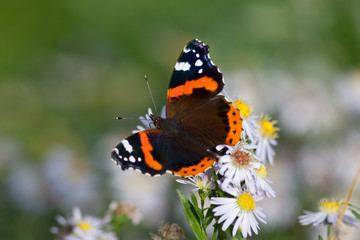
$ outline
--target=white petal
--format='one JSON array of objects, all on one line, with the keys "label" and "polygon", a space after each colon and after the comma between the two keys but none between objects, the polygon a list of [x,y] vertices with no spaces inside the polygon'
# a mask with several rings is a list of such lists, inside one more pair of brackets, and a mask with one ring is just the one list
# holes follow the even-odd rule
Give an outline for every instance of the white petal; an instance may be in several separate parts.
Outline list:
[{"label": "white petal", "polygon": [[241,228],[242,230],[243,237],[246,238],[248,234],[251,236],[251,232],[249,222],[247,216],[247,214],[244,214],[244,215]]},{"label": "white petal", "polygon": [[234,222],[233,232],[232,230],[232,234],[234,237],[239,229],[239,227],[242,222],[241,223],[242,218],[238,217],[235,223]]},{"label": "white petal", "polygon": [[233,213],[229,214],[227,219],[226,220],[223,224],[222,229],[224,231],[231,225],[237,216],[237,215],[234,211]]},{"label": "white petal", "polygon": [[74,223],[76,223],[82,220],[82,216],[81,211],[79,207],[75,206],[75,208],[74,206],[72,211],[73,215],[73,219]]},{"label": "white petal", "polygon": [[222,204],[230,204],[235,202],[237,201],[233,198],[219,197],[213,197],[210,199],[210,203],[213,204],[217,205]]}]

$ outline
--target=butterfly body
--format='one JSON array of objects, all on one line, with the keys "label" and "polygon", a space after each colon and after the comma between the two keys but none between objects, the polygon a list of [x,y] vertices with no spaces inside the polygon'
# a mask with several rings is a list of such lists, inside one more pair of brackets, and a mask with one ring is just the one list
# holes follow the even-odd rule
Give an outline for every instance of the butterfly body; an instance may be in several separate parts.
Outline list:
[{"label": "butterfly body", "polygon": [[208,155],[216,158],[216,153],[210,149],[214,146],[206,144],[200,139],[196,136],[191,134],[191,131],[186,131],[183,126],[182,119],[172,118],[162,118],[154,115],[150,115],[150,117],[153,121],[153,122],[157,129],[161,130],[161,131],[168,139],[172,139],[177,141],[183,144],[191,147],[195,151],[204,155]]},{"label": "butterfly body", "polygon": [[216,146],[220,144],[235,145],[240,139],[242,128],[242,122],[239,110],[222,95],[218,95],[223,88],[224,84],[221,72],[211,60],[208,53],[209,47],[195,38],[185,46],[175,66],[170,82],[167,94],[166,111],[166,118],[159,117],[151,114],[150,118],[155,128],[135,133],[118,144],[112,152],[112,159],[124,169],[132,168],[146,174],[153,176],[169,172],[183,177],[197,175],[213,165],[220,153],[216,150]]},{"label": "butterfly body", "polygon": [[150,114],[150,118],[157,129],[160,129],[166,136],[174,138],[182,138],[186,133],[183,128],[181,121],[181,119],[171,118],[163,118],[159,116],[151,115]]}]

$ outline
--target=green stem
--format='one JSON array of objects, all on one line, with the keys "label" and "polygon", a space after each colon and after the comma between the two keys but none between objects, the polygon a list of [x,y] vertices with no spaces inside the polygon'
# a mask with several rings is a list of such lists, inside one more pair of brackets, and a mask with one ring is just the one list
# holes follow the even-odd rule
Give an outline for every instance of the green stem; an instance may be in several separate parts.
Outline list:
[{"label": "green stem", "polygon": [[216,238],[216,232],[214,231],[212,239],[213,240],[217,239]]}]

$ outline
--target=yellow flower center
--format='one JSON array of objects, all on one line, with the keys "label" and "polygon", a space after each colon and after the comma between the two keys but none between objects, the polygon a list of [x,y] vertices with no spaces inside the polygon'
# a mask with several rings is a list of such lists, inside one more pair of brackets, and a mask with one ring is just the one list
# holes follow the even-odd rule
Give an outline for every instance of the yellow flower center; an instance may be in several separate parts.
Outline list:
[{"label": "yellow flower center", "polygon": [[270,117],[269,116],[265,116],[264,118],[263,114],[259,119],[258,121],[259,127],[260,132],[264,137],[274,139],[278,137],[277,131],[278,133],[279,129],[280,128],[273,126],[278,122],[275,120],[271,121]]},{"label": "yellow flower center", "polygon": [[266,171],[266,167],[263,165],[258,169],[256,169],[256,172],[258,176],[262,177],[266,177],[267,173]]},{"label": "yellow flower center", "polygon": [[328,199],[321,199],[319,203],[319,210],[326,213],[334,214],[339,213],[341,204],[342,203],[334,200],[329,201]]},{"label": "yellow flower center", "polygon": [[199,188],[202,188],[203,186],[202,179],[200,178],[197,180],[197,184]]},{"label": "yellow flower center", "polygon": [[252,116],[250,112],[254,109],[249,107],[251,106],[247,104],[241,100],[236,100],[234,104],[240,111],[241,112],[241,116],[244,118]]},{"label": "yellow flower center", "polygon": [[245,192],[237,198],[237,202],[240,208],[244,210],[249,210],[253,211],[255,209],[256,205],[254,199],[250,194],[249,192]]},{"label": "yellow flower center", "polygon": [[91,230],[93,228],[91,224],[87,222],[83,221],[82,221],[78,223],[77,222],[77,226],[81,229],[84,230]]}]

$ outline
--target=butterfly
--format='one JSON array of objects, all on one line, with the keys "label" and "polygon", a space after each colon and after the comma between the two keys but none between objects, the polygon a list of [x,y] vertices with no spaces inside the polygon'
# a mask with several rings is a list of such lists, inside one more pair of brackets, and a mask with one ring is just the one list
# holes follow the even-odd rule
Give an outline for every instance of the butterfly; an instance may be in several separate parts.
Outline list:
[{"label": "butterfly", "polygon": [[168,172],[181,177],[194,176],[203,172],[212,166],[222,153],[216,149],[217,145],[225,144],[234,146],[240,139],[242,130],[242,120],[238,109],[220,93],[224,86],[223,75],[209,57],[209,46],[195,38],[184,47],[176,63],[172,74],[167,92],[166,109],[166,118],[150,115],[154,128],[138,132],[121,141],[111,152],[111,157],[123,170],[131,168],[147,175],[154,176]]}]

